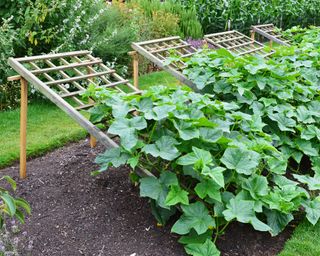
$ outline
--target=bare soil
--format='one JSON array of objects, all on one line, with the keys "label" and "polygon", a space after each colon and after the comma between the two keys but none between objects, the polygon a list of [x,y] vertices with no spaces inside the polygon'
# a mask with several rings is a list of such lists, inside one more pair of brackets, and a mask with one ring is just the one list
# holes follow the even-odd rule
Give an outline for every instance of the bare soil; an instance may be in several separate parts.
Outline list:
[{"label": "bare soil", "polygon": [[[139,190],[129,182],[127,168],[113,169],[96,177],[91,177],[90,172],[98,168],[93,162],[97,154],[103,152],[104,148],[100,145],[94,149],[89,148],[87,139],[78,143],[74,143],[37,158],[28,161],[28,179],[18,182],[18,195],[23,197],[31,203],[33,212],[26,222],[18,236],[24,236],[26,230],[28,238],[34,243],[30,254],[27,248],[27,243],[19,244],[20,255],[47,256],[63,255],[70,256],[76,255],[101,256],[181,256],[185,255],[183,248],[177,241],[179,237],[170,233],[170,227],[172,223],[163,228],[158,228],[150,210],[148,200],[139,197]],[[224,256],[274,256],[282,249],[285,242],[290,236],[293,228],[289,228],[277,237],[273,238],[268,234],[254,231],[249,225],[233,224],[229,228],[226,234],[216,243]],[[18,165],[1,170],[18,180]]]}]

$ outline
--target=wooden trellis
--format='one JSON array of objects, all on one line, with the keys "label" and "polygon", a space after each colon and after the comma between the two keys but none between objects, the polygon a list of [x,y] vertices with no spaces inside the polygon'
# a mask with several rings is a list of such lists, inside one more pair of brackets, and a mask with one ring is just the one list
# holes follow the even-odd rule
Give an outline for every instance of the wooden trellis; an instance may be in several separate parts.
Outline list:
[{"label": "wooden trellis", "polygon": [[236,54],[241,55],[259,55],[263,57],[269,56],[274,52],[272,51],[269,52],[265,50],[265,46],[264,45],[237,31],[228,31],[219,33],[209,34],[204,37],[208,44],[209,44],[215,48],[224,48]]},{"label": "wooden trellis", "polygon": [[283,37],[283,35],[277,31],[276,32],[276,27],[272,24],[262,24],[264,25],[260,25],[252,26],[252,30],[251,32],[252,38],[255,38],[255,33],[256,33],[270,40],[270,46],[272,46],[272,42],[275,42],[282,45],[289,46],[290,46],[290,40],[287,38]]},{"label": "wooden trellis", "polygon": [[[83,110],[88,109],[96,104],[92,99],[84,100],[81,94],[85,92],[88,86],[92,84],[97,87],[106,88],[111,88],[118,91],[130,94],[137,94],[141,92],[137,88],[130,84],[128,80],[124,79],[113,70],[104,65],[101,59],[93,57],[89,51],[77,51],[73,52],[27,57],[19,58],[9,58],[9,64],[20,75],[8,78],[11,80],[20,80],[21,84],[21,112],[20,141],[20,178],[26,178],[26,143],[27,109],[27,82],[29,82],[37,89],[84,128],[95,138],[107,147],[118,147],[118,144],[115,142],[106,134],[89,121],[83,114]],[[95,143],[95,139],[91,139],[93,147]]]},{"label": "wooden trellis", "polygon": [[135,56],[136,65],[134,65],[135,72],[135,81],[137,81],[137,77],[138,73],[137,68],[137,52],[143,56],[158,66],[158,67],[167,71],[177,78],[178,80],[196,90],[197,90],[195,84],[184,76],[182,73],[183,69],[186,67],[184,61],[175,62],[168,65],[167,62],[169,56],[176,55],[182,57],[188,57],[193,55],[197,50],[192,46],[185,41],[184,41],[178,36],[174,36],[176,37],[171,37],[153,40],[135,43],[132,44],[132,47],[136,52],[131,53]]}]

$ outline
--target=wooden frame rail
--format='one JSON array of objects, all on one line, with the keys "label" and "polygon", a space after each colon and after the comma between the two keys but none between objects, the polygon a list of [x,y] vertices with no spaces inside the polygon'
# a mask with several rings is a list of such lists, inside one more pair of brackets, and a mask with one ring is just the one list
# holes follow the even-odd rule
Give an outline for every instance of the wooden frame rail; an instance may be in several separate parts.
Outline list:
[{"label": "wooden frame rail", "polygon": [[290,40],[287,38],[286,38],[277,31],[276,32],[276,27],[272,24],[264,24],[262,25],[256,25],[251,27],[251,38],[255,39],[255,35],[256,33],[270,40],[270,47],[272,47],[272,43],[275,42],[281,45],[290,46]]},{"label": "wooden frame rail", "polygon": [[134,67],[134,80],[136,85],[138,82],[138,60],[137,53],[141,55],[149,60],[155,64],[160,68],[165,70],[170,73],[180,81],[195,90],[197,89],[194,83],[184,76],[182,72],[186,65],[182,61],[169,64],[165,63],[169,60],[168,59],[172,54],[176,55],[180,57],[186,57],[191,56],[198,51],[185,41],[178,36],[173,36],[175,37],[170,37],[147,41],[141,42],[132,43],[132,48],[136,51],[130,53],[133,57]]},{"label": "wooden frame rail", "polygon": [[20,178],[26,178],[26,150],[27,142],[26,138],[27,132],[27,100],[28,82],[66,113],[84,128],[88,131],[91,136],[90,141],[91,146],[94,146],[97,140],[107,147],[118,147],[118,144],[107,135],[88,120],[81,111],[90,108],[96,104],[92,99],[84,100],[82,95],[90,85],[109,88],[128,94],[139,94],[140,90],[121,77],[113,70],[104,65],[100,59],[93,57],[89,51],[74,51],[76,52],[61,53],[19,58],[9,58],[8,63],[19,75],[8,78],[9,81],[20,80],[21,86],[21,106],[20,129]]},{"label": "wooden frame rail", "polygon": [[205,35],[204,38],[208,44],[216,48],[223,48],[228,50],[238,55],[259,55],[263,57],[267,57],[274,53],[274,51],[269,52],[265,50],[265,46],[264,45],[237,31],[233,30],[234,31],[228,31],[224,32]]}]

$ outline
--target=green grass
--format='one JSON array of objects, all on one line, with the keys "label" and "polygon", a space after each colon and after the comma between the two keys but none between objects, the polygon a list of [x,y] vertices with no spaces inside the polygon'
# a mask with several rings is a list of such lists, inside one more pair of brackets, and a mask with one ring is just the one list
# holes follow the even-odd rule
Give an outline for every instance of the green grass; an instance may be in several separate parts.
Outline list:
[{"label": "green grass", "polygon": [[[74,122],[63,112],[54,105],[43,100],[42,102],[35,102],[28,105],[27,142],[27,153],[28,157],[39,155],[43,153],[63,145],[69,142],[78,140],[85,137],[86,133],[78,124]],[[0,112],[0,167],[6,166],[17,160],[19,157],[19,117],[20,111],[17,109],[12,111]]]},{"label": "green grass", "polygon": [[[46,101],[31,102],[28,107],[27,147],[27,153],[28,157],[37,156],[56,148],[60,147],[69,142],[77,141],[83,138],[87,135],[87,132],[63,112],[54,105]],[[19,159],[19,117],[20,111],[18,109],[10,111],[0,112],[0,169],[11,164]],[[173,86],[177,84],[177,80],[166,72],[158,72],[139,77],[140,89],[145,89],[150,86],[162,84],[168,86]]]},{"label": "green grass", "polygon": [[146,89],[151,86],[158,85],[164,85],[169,87],[176,86],[178,82],[174,77],[166,72],[162,72],[164,71],[160,72],[156,72],[143,76],[142,75],[139,79],[139,88],[142,89]]},{"label": "green grass", "polygon": [[301,222],[295,230],[291,238],[287,241],[283,250],[278,256],[320,256],[320,222],[314,226],[309,223],[306,220]]}]

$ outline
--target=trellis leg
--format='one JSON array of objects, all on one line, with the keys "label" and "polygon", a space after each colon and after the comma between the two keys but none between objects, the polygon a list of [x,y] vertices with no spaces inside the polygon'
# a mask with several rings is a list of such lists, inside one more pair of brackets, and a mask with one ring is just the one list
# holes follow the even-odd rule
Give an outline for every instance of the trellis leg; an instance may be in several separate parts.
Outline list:
[{"label": "trellis leg", "polygon": [[[89,143],[91,148],[95,148],[97,144],[97,141],[95,137],[91,134],[90,133],[90,138]],[[92,72],[90,68],[88,66],[87,70],[88,74],[92,74]],[[93,103],[94,101],[91,99],[89,99],[89,103]]]},{"label": "trellis leg", "polygon": [[135,51],[133,51],[128,54],[132,57],[133,61],[133,83],[136,88],[140,87],[139,86],[139,56],[137,52]]},{"label": "trellis leg", "polygon": [[255,40],[255,33],[252,29],[251,31],[251,38],[254,42]]},{"label": "trellis leg", "polygon": [[26,149],[27,143],[27,118],[28,90],[28,86],[27,81],[23,78],[20,79],[21,87],[21,100],[20,121],[20,177],[21,179],[25,179],[27,175],[26,171],[27,165],[26,167],[27,159]]},{"label": "trellis leg", "polygon": [[272,49],[273,45],[273,41],[271,39],[269,43],[270,49]]},{"label": "trellis leg", "polygon": [[95,148],[97,144],[97,142],[96,138],[92,135],[90,133],[90,146],[91,148]]}]

